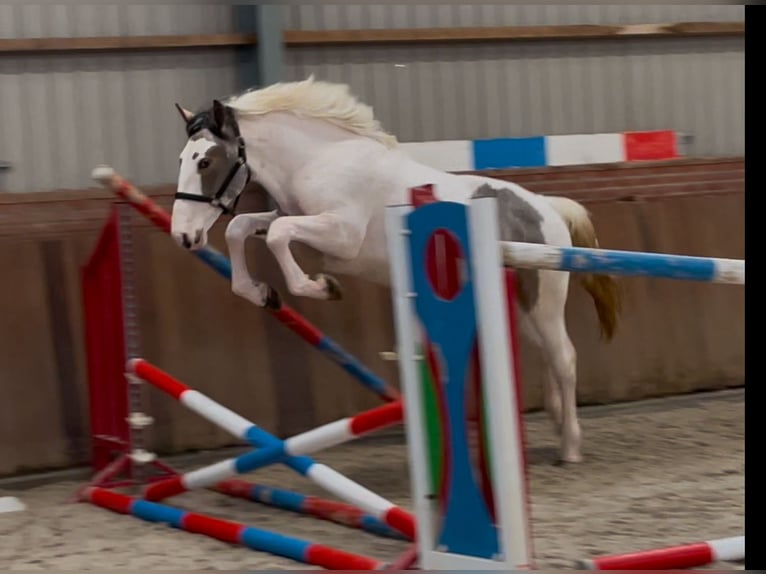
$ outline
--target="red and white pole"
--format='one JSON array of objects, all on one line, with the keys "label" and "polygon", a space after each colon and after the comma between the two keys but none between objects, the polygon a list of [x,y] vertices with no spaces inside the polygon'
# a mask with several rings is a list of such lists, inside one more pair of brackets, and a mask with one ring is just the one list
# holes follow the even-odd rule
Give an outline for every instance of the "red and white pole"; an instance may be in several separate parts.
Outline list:
[{"label": "red and white pole", "polygon": [[637,552],[611,555],[593,559],[579,560],[577,565],[581,568],[593,570],[665,570],[693,568],[710,564],[715,562],[738,561],[745,560],[745,536],[739,536],[733,537]]}]

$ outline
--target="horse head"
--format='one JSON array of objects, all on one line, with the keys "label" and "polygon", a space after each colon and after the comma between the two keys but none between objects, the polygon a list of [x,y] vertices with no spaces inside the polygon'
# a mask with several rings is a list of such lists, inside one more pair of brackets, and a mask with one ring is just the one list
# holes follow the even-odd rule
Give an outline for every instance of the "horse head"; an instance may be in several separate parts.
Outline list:
[{"label": "horse head", "polygon": [[233,214],[240,196],[250,181],[251,175],[245,152],[245,147],[233,109],[214,99],[212,107],[195,114],[175,104],[185,123],[188,139],[180,155],[180,166],[177,188],[172,209],[171,234],[182,246],[194,250],[206,245],[208,231],[222,213]]}]

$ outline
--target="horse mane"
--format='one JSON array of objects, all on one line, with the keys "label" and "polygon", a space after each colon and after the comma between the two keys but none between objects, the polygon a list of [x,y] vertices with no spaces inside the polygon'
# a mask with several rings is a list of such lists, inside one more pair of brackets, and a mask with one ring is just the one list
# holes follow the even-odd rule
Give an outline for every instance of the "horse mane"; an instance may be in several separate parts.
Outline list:
[{"label": "horse mane", "polygon": [[372,138],[391,148],[398,146],[396,137],[386,132],[375,117],[371,107],[358,101],[356,97],[350,93],[348,85],[323,81],[315,81],[313,74],[303,81],[275,83],[264,88],[251,90],[227,100],[226,104],[236,110],[240,116],[262,115],[272,112],[290,112],[298,116],[326,120],[341,128],[363,136]]}]

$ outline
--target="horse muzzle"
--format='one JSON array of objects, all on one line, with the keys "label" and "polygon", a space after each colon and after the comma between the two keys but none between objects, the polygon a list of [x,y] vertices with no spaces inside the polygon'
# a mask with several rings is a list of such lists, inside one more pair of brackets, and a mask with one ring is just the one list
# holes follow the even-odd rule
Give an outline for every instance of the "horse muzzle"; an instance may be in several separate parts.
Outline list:
[{"label": "horse muzzle", "polygon": [[199,229],[191,233],[183,232],[174,233],[174,237],[178,243],[180,245],[186,249],[194,251],[203,247],[207,244],[207,234],[204,229]]}]

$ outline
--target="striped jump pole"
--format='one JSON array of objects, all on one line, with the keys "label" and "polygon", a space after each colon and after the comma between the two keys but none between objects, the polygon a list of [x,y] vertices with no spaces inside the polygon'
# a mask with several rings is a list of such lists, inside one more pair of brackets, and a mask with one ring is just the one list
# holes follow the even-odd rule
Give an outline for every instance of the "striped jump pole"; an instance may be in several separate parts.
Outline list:
[{"label": "striped jump pole", "polygon": [[204,535],[225,542],[244,546],[254,550],[266,552],[307,564],[333,570],[375,570],[384,568],[384,563],[375,559],[238,523],[187,511],[97,487],[89,487],[80,494],[82,500],[119,513],[133,516],[150,522],[161,523],[189,532]]},{"label": "striped jump pole", "polygon": [[[290,307],[280,302],[276,308],[266,307],[269,312],[280,322],[337,364],[352,376],[387,402],[399,399],[400,393],[368,369],[357,359],[306,319]],[[169,234],[171,227],[171,217],[164,209],[108,166],[102,166],[93,170],[91,177],[126,201],[161,230]],[[231,265],[227,257],[210,246],[191,252],[227,279],[231,280]]]},{"label": "striped jump pole", "polygon": [[275,487],[252,483],[243,480],[233,479],[228,479],[214,486],[212,490],[227,495],[304,515],[310,516],[352,528],[360,529],[373,534],[401,540],[406,539],[401,533],[389,527],[373,516],[366,514],[353,505],[324,499]]},{"label": "striped jump pole", "polygon": [[641,276],[671,279],[745,285],[745,260],[688,256],[666,254],[555,246],[518,242],[501,242],[504,264],[512,267],[580,272],[588,272],[632,276]]},{"label": "striped jump pole", "polygon": [[[166,393],[194,412],[236,437],[247,441],[260,449],[242,456],[250,456],[248,464],[282,463],[341,499],[357,506],[412,540],[415,535],[415,521],[412,515],[333,469],[306,456],[295,456],[286,453],[284,442],[256,425],[197,391],[187,386],[163,371],[142,359],[130,359],[127,365],[127,371]],[[198,471],[175,477],[149,486],[143,495],[150,500],[158,500],[190,490],[213,485],[237,474],[237,462],[241,457],[215,464]]]},{"label": "striped jump pole", "polygon": [[221,473],[229,472],[237,474],[249,473],[279,461],[286,456],[298,456],[311,454],[327,448],[341,444],[375,431],[401,422],[403,417],[402,402],[396,401],[369,410],[316,428],[284,440],[278,447],[259,449],[176,476],[156,481],[145,490],[145,497],[151,500],[159,500],[190,489],[184,485],[194,485],[194,489],[214,486],[221,478]]},{"label": "striped jump pole", "polygon": [[617,554],[591,559],[579,560],[577,563],[580,568],[592,570],[667,570],[695,568],[711,564],[715,562],[740,561],[745,560],[745,536],[740,536],[732,537],[708,541],[623,554]]}]

